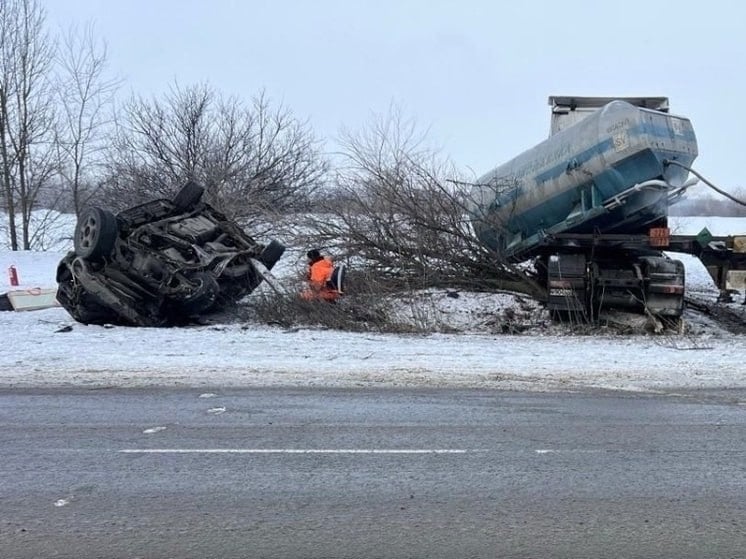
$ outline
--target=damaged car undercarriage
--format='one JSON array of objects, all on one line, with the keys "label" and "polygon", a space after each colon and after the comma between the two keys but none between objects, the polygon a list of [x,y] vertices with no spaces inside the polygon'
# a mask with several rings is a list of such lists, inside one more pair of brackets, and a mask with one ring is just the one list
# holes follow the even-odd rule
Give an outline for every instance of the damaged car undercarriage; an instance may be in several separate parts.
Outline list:
[{"label": "damaged car undercarriage", "polygon": [[265,245],[257,242],[232,221],[202,200],[204,189],[195,182],[187,182],[172,200],[160,199],[127,209],[117,214],[98,207],[86,208],[79,217],[74,233],[74,249],[63,258],[57,269],[58,301],[77,321],[89,324],[118,324],[138,326],[168,326],[187,323],[197,316],[215,311],[235,302],[254,291],[263,280],[258,264],[270,270],[286,250],[282,244],[274,240]]}]

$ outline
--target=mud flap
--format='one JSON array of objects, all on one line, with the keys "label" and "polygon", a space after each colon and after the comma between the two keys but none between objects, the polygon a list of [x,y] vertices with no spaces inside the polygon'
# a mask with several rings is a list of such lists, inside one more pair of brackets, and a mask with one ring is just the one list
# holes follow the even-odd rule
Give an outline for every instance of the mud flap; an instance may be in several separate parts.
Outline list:
[{"label": "mud flap", "polygon": [[682,315],[684,308],[685,276],[685,269],[682,261],[661,257],[644,257],[640,259],[643,263],[644,277],[644,298],[646,310],[654,316],[676,318]]}]

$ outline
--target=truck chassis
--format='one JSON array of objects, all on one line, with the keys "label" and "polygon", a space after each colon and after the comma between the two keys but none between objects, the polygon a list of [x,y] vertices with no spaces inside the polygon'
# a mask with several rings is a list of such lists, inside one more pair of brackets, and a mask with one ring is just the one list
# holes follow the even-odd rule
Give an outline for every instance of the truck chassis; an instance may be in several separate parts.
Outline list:
[{"label": "truck chassis", "polygon": [[668,256],[665,252],[690,253],[702,261],[719,289],[721,302],[730,302],[734,291],[731,287],[733,272],[740,272],[743,277],[746,267],[746,238],[734,236],[726,237],[714,237],[705,230],[696,236],[671,235],[666,227],[651,228],[647,235],[593,234],[556,234],[545,238],[539,251],[538,266],[540,281],[545,285],[547,308],[553,316],[593,322],[598,319],[601,310],[608,308],[624,309],[647,313],[659,319],[677,321],[685,309],[685,270],[682,262]]}]

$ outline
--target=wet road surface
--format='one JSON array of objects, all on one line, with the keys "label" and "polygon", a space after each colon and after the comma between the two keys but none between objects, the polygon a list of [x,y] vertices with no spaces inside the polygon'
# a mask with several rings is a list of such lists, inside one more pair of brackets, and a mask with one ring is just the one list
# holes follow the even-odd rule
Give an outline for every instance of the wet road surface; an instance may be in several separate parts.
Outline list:
[{"label": "wet road surface", "polygon": [[0,556],[6,559],[52,557],[88,558],[389,557],[457,558],[462,557],[743,557],[746,546],[746,393],[726,391],[661,395],[590,392],[579,394],[454,390],[216,389],[66,389],[24,390],[0,389]]}]

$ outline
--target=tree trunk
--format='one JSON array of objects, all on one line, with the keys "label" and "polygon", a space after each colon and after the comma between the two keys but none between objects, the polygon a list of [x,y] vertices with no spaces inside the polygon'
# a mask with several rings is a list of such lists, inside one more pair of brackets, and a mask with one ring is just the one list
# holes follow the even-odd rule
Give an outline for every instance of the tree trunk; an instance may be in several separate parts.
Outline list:
[{"label": "tree trunk", "polygon": [[16,232],[14,192],[12,178],[10,170],[10,163],[8,151],[6,131],[7,99],[3,91],[0,89],[0,162],[2,165],[2,172],[0,176],[2,183],[2,191],[6,198],[6,209],[8,213],[8,223],[11,247],[11,250],[18,251],[18,241]]}]

